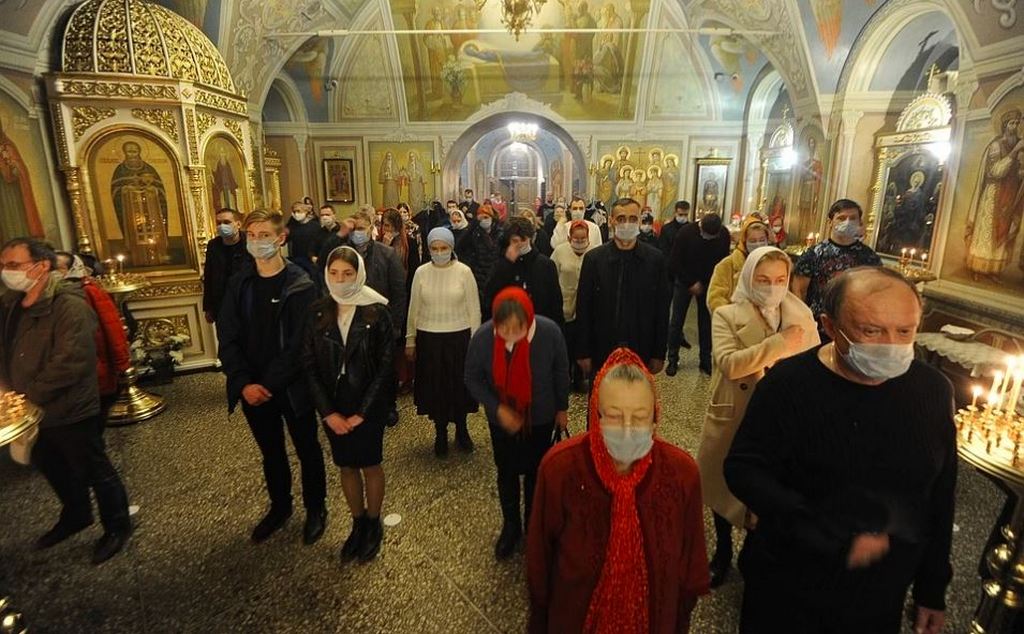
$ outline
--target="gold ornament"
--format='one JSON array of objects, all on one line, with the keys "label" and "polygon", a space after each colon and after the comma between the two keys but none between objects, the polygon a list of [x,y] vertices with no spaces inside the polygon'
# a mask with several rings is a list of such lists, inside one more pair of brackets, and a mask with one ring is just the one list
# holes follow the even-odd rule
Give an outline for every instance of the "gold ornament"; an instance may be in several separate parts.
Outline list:
[{"label": "gold ornament", "polygon": [[91,106],[77,106],[72,109],[72,125],[74,140],[80,139],[86,130],[102,120],[115,116],[115,110],[111,108],[99,108]]},{"label": "gold ornament", "polygon": [[171,111],[160,109],[148,109],[134,108],[131,111],[133,117],[140,120],[145,121],[159,128],[167,134],[176,142],[179,140],[176,116]]}]

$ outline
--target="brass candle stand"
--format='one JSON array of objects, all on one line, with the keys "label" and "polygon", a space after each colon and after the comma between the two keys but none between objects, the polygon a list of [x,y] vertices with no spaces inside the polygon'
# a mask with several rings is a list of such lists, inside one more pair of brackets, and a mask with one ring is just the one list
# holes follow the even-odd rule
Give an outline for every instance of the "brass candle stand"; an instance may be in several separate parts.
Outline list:
[{"label": "brass candle stand", "polygon": [[2,392],[0,396],[0,447],[5,446],[21,437],[39,424],[43,417],[43,412],[39,407],[27,401],[24,395],[13,392]]},{"label": "brass candle stand", "polygon": [[1001,527],[1000,531],[1004,541],[993,547],[985,556],[985,561],[993,577],[982,584],[982,596],[971,623],[971,634],[996,634],[1007,631],[1024,605],[1024,418],[1012,411],[1004,411],[990,405],[979,408],[973,404],[958,411],[955,417],[959,456],[981,471],[1001,481],[1016,497],[1016,504],[1010,523]]},{"label": "brass candle stand", "polygon": [[0,634],[27,634],[28,630],[25,626],[23,616],[12,606],[8,597],[2,597],[0,600]]},{"label": "brass candle stand", "polygon": [[[162,397],[148,393],[137,386],[138,373],[133,364],[119,376],[117,399],[109,411],[107,423],[113,426],[127,425],[141,422],[155,416],[164,410],[166,405]],[[115,270],[115,271],[96,278],[101,287],[112,296],[124,321],[124,305],[128,295],[142,288],[149,286],[150,282],[146,277],[140,274]]]}]

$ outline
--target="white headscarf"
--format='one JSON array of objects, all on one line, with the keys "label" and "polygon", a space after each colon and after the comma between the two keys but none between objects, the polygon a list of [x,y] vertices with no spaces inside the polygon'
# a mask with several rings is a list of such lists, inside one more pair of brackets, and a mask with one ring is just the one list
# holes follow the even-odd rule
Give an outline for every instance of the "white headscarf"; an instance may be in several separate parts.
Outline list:
[{"label": "white headscarf", "polygon": [[89,272],[81,258],[77,255],[72,255],[72,261],[69,266],[67,273],[64,274],[64,279],[74,279],[78,280],[89,276]]},{"label": "white headscarf", "polygon": [[[343,250],[350,250],[358,260],[358,265],[354,291],[347,296],[343,297],[330,290],[331,296],[340,306],[366,306],[374,304],[388,304],[388,299],[376,291],[366,285],[366,265],[361,255],[354,249],[348,246],[339,246],[333,250],[328,257],[328,266],[336,254]],[[329,275],[325,269],[324,276]],[[327,287],[330,289],[330,282]]]},{"label": "white headscarf", "polygon": [[[789,262],[789,256],[782,250],[772,246],[764,246],[753,250],[747,257],[741,270],[736,288],[730,300],[734,303],[745,301],[755,306],[761,313],[772,327],[777,330],[779,326],[781,318],[780,306],[772,307],[762,307],[755,300],[752,292],[755,270],[761,259],[770,253],[777,252],[785,256]],[[791,263],[789,269],[790,275],[792,271]]]}]

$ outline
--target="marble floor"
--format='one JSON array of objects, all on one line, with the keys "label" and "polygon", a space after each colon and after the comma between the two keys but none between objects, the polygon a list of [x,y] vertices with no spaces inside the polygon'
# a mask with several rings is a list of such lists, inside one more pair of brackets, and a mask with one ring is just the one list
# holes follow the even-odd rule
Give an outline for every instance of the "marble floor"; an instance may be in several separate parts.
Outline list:
[{"label": "marble floor", "polygon": [[[60,632],[523,632],[527,608],[522,557],[496,563],[491,551],[500,523],[486,421],[479,415],[470,420],[478,451],[468,456],[454,451],[444,462],[433,458],[430,423],[416,417],[408,396],[401,400],[401,422],[386,435],[385,462],[388,484],[385,513],[401,514],[401,523],[387,530],[381,556],[369,565],[339,565],[336,554],[350,527],[336,471],[329,471],[330,521],[326,536],[311,548],[301,545],[302,514],[298,511],[287,527],[262,545],[253,545],[247,536],[266,504],[258,453],[240,413],[226,415],[221,374],[206,373],[183,376],[157,390],[170,402],[167,412],[147,423],[106,432],[111,455],[124,477],[137,512],[135,534],[125,553],[98,568],[88,564],[92,543],[101,534],[98,525],[46,552],[32,552],[32,541],[55,520],[59,506],[42,477],[0,455],[0,595],[9,594],[35,633]],[[958,488],[957,529],[954,539],[956,577],[950,592],[948,633],[966,632],[980,591],[975,572],[979,555],[1002,499],[996,488],[963,465]],[[697,372],[695,350],[684,355],[679,375],[658,378],[665,416],[659,434],[695,454],[710,381]],[[699,602],[692,631],[700,634],[735,632],[742,584],[735,571],[726,585]],[[583,426],[583,399],[574,395],[570,424],[577,433]]]}]

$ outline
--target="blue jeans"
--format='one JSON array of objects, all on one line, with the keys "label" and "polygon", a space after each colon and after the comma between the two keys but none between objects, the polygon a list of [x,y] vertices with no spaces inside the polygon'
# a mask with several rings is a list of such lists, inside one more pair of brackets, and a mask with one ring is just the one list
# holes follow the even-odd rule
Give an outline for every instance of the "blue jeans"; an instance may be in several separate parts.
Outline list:
[{"label": "blue jeans", "polygon": [[673,284],[673,292],[670,310],[669,332],[667,338],[668,344],[667,361],[678,361],[679,349],[684,338],[682,331],[692,296],[687,287],[677,282]]}]

